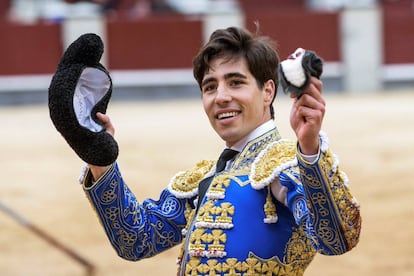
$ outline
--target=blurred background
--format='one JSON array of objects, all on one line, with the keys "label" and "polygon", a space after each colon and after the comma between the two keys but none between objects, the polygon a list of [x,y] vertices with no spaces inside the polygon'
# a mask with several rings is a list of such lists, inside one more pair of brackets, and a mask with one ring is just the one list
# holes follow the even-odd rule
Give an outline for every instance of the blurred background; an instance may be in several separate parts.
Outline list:
[{"label": "blurred background", "polygon": [[[363,222],[360,242],[356,248],[342,256],[329,257],[317,255],[305,276],[409,276],[414,275],[414,234],[413,175],[414,153],[414,0],[116,0],[76,1],[72,0],[0,0],[0,169],[0,276],[27,276],[92,275],[91,266],[95,275],[175,275],[175,261],[179,248],[174,248],[153,258],[134,263],[119,259],[110,245],[77,180],[83,162],[76,156],[53,126],[49,117],[47,102],[48,86],[62,54],[68,45],[84,32],[98,33],[106,43],[102,62],[110,71],[113,81],[112,99],[108,112],[117,129],[116,138],[120,147],[119,163],[125,180],[138,199],[158,198],[160,192],[177,172],[193,167],[201,159],[214,159],[224,146],[211,129],[202,109],[199,90],[192,76],[192,58],[214,29],[233,25],[246,27],[254,33],[258,22],[261,33],[275,39],[281,60],[300,47],[316,51],[325,61],[323,79],[327,110],[323,127],[330,137],[332,150],[339,156],[341,166],[350,178],[351,190],[361,204]],[[289,125],[290,99],[279,92],[275,105],[276,123],[284,138],[296,139]],[[32,231],[33,225],[88,262],[90,267]]]},{"label": "blurred background", "polygon": [[105,51],[102,61],[111,72],[116,90],[114,98],[131,97],[186,97],[194,94],[195,85],[191,72],[191,59],[214,29],[232,25],[245,26],[252,31],[256,31],[256,22],[260,23],[260,32],[276,40],[280,56],[283,60],[298,47],[314,50],[325,60],[325,91],[353,93],[411,87],[414,82],[414,56],[412,52],[414,44],[414,5],[412,0],[219,0],[92,0],[88,1],[70,0],[1,0],[0,7],[0,104],[16,104],[35,101],[45,102],[47,88],[52,74],[65,48],[82,33],[91,32],[99,34],[105,41]]}]

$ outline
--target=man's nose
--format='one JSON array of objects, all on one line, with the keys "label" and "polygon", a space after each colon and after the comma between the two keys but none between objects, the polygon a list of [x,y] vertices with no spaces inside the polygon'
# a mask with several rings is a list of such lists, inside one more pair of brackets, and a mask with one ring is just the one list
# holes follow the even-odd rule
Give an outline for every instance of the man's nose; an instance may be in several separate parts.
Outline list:
[{"label": "man's nose", "polygon": [[223,102],[230,101],[231,99],[231,94],[227,86],[223,84],[220,84],[217,88],[216,98],[216,102]]}]

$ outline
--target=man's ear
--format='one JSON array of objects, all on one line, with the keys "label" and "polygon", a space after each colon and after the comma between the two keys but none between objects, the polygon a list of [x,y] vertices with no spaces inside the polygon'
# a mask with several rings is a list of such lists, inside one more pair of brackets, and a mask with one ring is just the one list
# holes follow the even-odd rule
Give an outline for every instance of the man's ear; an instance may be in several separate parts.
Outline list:
[{"label": "man's ear", "polygon": [[264,99],[265,103],[270,105],[272,102],[274,98],[276,92],[275,89],[275,84],[273,80],[270,79],[264,83],[263,87]]}]

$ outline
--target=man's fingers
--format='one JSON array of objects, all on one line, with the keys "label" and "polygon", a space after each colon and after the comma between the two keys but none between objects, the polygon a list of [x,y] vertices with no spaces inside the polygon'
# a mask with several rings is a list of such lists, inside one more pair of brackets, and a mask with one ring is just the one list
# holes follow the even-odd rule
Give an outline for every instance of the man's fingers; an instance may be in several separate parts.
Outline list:
[{"label": "man's fingers", "polygon": [[101,123],[105,125],[107,123],[110,121],[109,118],[110,117],[100,112],[97,112],[96,114],[97,118],[101,121]]},{"label": "man's fingers", "polygon": [[319,98],[320,98],[322,93],[323,85],[322,81],[318,79],[315,77],[311,77],[310,81],[308,85],[300,95],[300,96],[297,97],[295,93],[289,93],[290,98],[294,99],[296,98],[297,99],[301,98],[304,94],[308,94],[314,97]]},{"label": "man's fingers", "polygon": [[97,113],[96,114],[97,118],[99,119],[105,128],[107,132],[113,136],[114,136],[115,130],[110,120],[110,117],[107,115],[100,112],[99,112]]},{"label": "man's fingers", "polygon": [[323,84],[321,80],[316,78],[317,77],[311,77],[311,84],[313,84],[321,95],[322,92],[323,90]]}]

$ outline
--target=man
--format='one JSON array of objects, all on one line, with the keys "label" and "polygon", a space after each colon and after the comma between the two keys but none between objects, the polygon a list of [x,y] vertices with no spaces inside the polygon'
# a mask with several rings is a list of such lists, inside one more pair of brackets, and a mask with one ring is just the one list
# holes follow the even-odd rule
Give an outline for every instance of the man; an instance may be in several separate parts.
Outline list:
[{"label": "man", "polygon": [[[200,86],[204,110],[213,128],[225,143],[226,148],[236,150],[223,167],[216,166],[217,161],[201,161],[193,168],[174,176],[157,201],[147,199],[140,204],[123,180],[117,163],[107,166],[90,165],[82,180],[85,191],[101,222],[112,245],[120,256],[129,260],[147,258],[181,243],[182,249],[179,258],[179,275],[302,275],[317,252],[328,255],[338,255],[347,252],[358,244],[361,222],[358,204],[349,192],[346,175],[339,169],[336,158],[329,149],[326,137],[321,131],[325,108],[325,101],[322,96],[322,82],[313,76],[302,96],[294,98],[290,118],[291,125],[297,137],[297,141],[288,141],[281,138],[273,121],[274,114],[272,105],[277,91],[279,59],[268,38],[253,35],[246,30],[233,27],[216,31],[194,59],[194,76]],[[106,114],[98,113],[98,117],[110,134],[114,135],[114,128]]]}]

